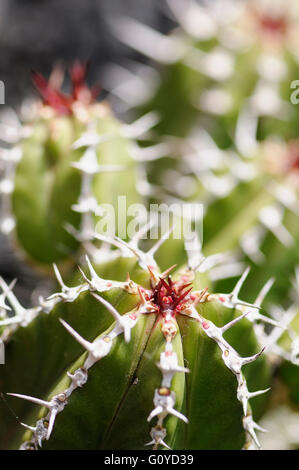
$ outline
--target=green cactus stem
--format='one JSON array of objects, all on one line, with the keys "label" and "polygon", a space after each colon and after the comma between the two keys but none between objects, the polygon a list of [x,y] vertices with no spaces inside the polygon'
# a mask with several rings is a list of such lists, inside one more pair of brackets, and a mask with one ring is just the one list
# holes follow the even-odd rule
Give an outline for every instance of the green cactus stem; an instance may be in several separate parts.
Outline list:
[{"label": "green cactus stem", "polygon": [[[260,429],[253,419],[248,400],[267,391],[249,392],[247,382],[267,386],[269,378],[267,363],[260,357],[263,351],[256,342],[252,323],[244,318],[249,314],[238,309],[243,308],[259,312],[259,305],[251,305],[239,299],[238,294],[246,274],[241,279],[231,294],[210,295],[206,288],[198,286],[200,279],[194,270],[184,268],[171,275],[172,268],[161,274],[155,266],[137,269],[143,277],[142,285],[134,273],[125,281],[104,280],[99,274],[104,267],[93,267],[87,258],[89,277],[81,270],[83,283],[67,289],[56,267],[56,275],[62,289],[45,301],[50,311],[41,312],[30,322],[7,335],[7,353],[6,388],[14,382],[14,387],[22,388],[22,373],[27,375],[27,390],[39,391],[44,398],[8,392],[18,398],[24,398],[22,416],[37,424],[29,425],[24,437],[16,437],[15,445],[21,442],[21,448],[70,448],[143,449],[148,440],[145,435],[150,434],[149,444],[155,448],[191,449],[202,448],[235,448],[260,446],[255,430]],[[38,386],[28,383],[28,369],[22,368],[14,374],[12,358],[30,336],[36,337],[36,328],[43,336],[31,344],[30,358],[45,335],[63,343],[63,355],[59,359],[59,368],[51,379],[49,373],[50,361],[53,372],[60,350],[57,342],[51,358],[45,349],[41,352],[43,373]],[[38,414],[30,403],[42,405],[42,409]],[[27,361],[27,352],[25,347],[22,361]],[[15,298],[7,286],[11,302]],[[115,268],[120,263],[111,261]],[[122,433],[125,425],[128,432]]]}]

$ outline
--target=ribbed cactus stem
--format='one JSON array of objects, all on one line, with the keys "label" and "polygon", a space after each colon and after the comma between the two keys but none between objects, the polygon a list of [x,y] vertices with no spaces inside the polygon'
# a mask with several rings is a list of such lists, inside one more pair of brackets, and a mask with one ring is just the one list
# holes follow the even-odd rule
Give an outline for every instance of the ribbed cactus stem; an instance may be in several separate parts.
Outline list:
[{"label": "ribbed cactus stem", "polygon": [[160,356],[160,361],[157,365],[161,371],[162,375],[162,380],[160,388],[156,389],[154,393],[154,404],[155,408],[151,411],[147,421],[151,421],[156,415],[158,418],[156,426],[152,428],[150,434],[154,439],[145,445],[153,445],[153,449],[156,450],[160,444],[168,449],[170,447],[163,441],[166,436],[166,430],[163,426],[163,422],[167,415],[171,414],[182,420],[186,423],[188,423],[188,419],[174,408],[176,397],[175,393],[171,389],[171,383],[174,374],[178,372],[188,373],[189,369],[178,365],[178,357],[172,346],[172,339],[177,333],[177,327],[170,312],[166,313],[164,311],[161,329],[166,340],[165,349]]},{"label": "ribbed cactus stem", "polygon": [[77,141],[75,143],[73,147],[77,149],[78,148],[87,147],[78,163],[73,161],[72,166],[80,171],[82,176],[80,194],[77,203],[72,206],[73,210],[82,214],[79,232],[76,237],[79,241],[84,242],[89,241],[94,230],[94,216],[100,216],[104,214],[94,195],[92,187],[93,180],[95,175],[106,172],[122,171],[123,167],[119,165],[99,165],[97,154],[97,146],[111,138],[110,136],[105,136],[102,138],[97,134],[92,134],[90,135],[86,135]]},{"label": "ribbed cactus stem", "polygon": [[216,327],[210,320],[208,321],[202,318],[198,320],[200,322],[204,332],[217,343],[222,352],[222,358],[224,363],[233,373],[236,376],[238,384],[237,391],[237,398],[242,403],[244,414],[243,426],[250,438],[252,438],[258,448],[261,447],[254,431],[257,426],[252,420],[251,414],[247,412],[247,408],[248,400],[252,397],[266,392],[270,389],[249,393],[245,379],[241,369],[243,366],[258,359],[263,352],[264,348],[258,353],[250,357],[246,357],[242,358],[229,344],[223,337],[223,333],[234,325],[236,321],[240,321],[247,314],[245,313],[231,322],[230,322],[221,328]]},{"label": "ribbed cactus stem", "polygon": [[[63,411],[68,402],[68,400],[74,390],[84,385],[88,379],[88,371],[93,365],[104,357],[108,355],[111,349],[113,341],[116,337],[124,332],[125,339],[130,342],[130,331],[136,324],[138,320],[138,311],[121,316],[115,310],[113,306],[98,296],[95,297],[102,302],[103,302],[116,320],[116,325],[109,333],[102,336],[91,342],[87,341],[83,338],[69,325],[60,318],[62,324],[73,337],[77,341],[81,344],[88,353],[88,355],[82,367],[78,369],[72,374],[68,372],[68,376],[71,380],[70,386],[61,393],[57,394],[49,401],[41,400],[37,398],[19,394],[11,393],[8,394],[22,399],[27,400],[47,408],[49,412],[43,420],[38,420],[35,426],[28,426],[33,433],[31,440],[22,444],[20,449],[35,448],[42,445],[42,440],[50,438],[54,425],[57,414]],[[44,432],[41,432],[42,424]]]},{"label": "ribbed cactus stem", "polygon": [[[91,341],[87,341],[64,320],[60,320],[63,326],[88,353],[81,367],[67,374],[71,381],[70,385],[61,392],[57,393],[49,400],[44,400],[30,396],[12,393],[13,395],[49,409],[47,415],[32,426],[25,425],[32,433],[32,438],[21,445],[21,449],[35,449],[41,446],[44,439],[48,440],[53,431],[57,414],[61,413],[68,404],[72,392],[87,383],[89,369],[110,353],[115,337],[123,334],[126,342],[131,342],[131,331],[143,315],[155,314],[159,320],[162,334],[165,340],[165,346],[160,355],[160,359],[157,365],[162,375],[160,387],[154,390],[154,407],[148,416],[148,422],[157,416],[157,424],[150,430],[151,441],[144,445],[152,445],[154,449],[170,447],[165,441],[167,433],[164,421],[169,414],[188,423],[188,418],[175,408],[176,402],[176,394],[172,389],[173,378],[175,374],[193,372],[179,364],[177,353],[173,348],[173,340],[179,332],[175,316],[182,315],[199,324],[203,332],[217,344],[221,351],[223,363],[235,375],[237,382],[236,397],[242,405],[244,417],[242,422],[247,437],[244,448],[261,448],[256,434],[257,430],[264,431],[253,419],[248,404],[251,398],[265,393],[270,389],[249,392],[242,370],[243,366],[256,360],[261,356],[265,348],[252,356],[241,357],[223,336],[225,332],[250,315],[253,310],[258,311],[263,300],[271,285],[272,281],[258,295],[256,304],[249,304],[237,298],[248,271],[244,272],[231,294],[210,295],[207,288],[191,292],[191,285],[196,273],[190,268],[182,272],[181,277],[174,282],[170,275],[173,266],[160,275],[152,266],[148,266],[151,282],[151,289],[146,289],[128,277],[124,282],[102,279],[96,272],[87,255],[86,260],[91,279],[80,270],[85,282],[75,287],[67,288],[56,265],[54,269],[61,291],[54,294],[45,301],[48,308],[58,302],[74,302],[80,294],[87,291],[101,303],[112,316],[115,322],[110,330]],[[242,306],[241,314],[221,327],[217,327],[212,321],[203,317],[195,307],[200,304],[204,305],[214,300],[233,310],[237,304]],[[129,294],[139,296],[139,304],[131,311],[121,316],[111,303],[99,295],[117,288]],[[1,287],[16,312],[16,316],[28,314],[28,310],[22,308],[11,292],[12,287],[1,281]],[[278,322],[268,337],[269,348],[272,341],[271,333],[277,339],[294,317],[294,313],[290,311],[283,323]],[[264,320],[263,316],[259,317],[254,315],[249,319],[253,323]],[[40,306],[32,310],[34,314],[31,319],[44,309]],[[297,353],[295,348],[289,355]],[[133,243],[138,245],[136,238]],[[295,345],[297,338],[293,338]]]}]

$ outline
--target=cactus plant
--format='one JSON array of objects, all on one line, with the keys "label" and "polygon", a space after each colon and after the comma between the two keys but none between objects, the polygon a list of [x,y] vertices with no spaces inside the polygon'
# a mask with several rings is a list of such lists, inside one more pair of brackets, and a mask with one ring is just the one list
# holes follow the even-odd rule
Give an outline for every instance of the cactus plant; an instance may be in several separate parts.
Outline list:
[{"label": "cactus plant", "polygon": [[[297,137],[297,106],[289,106],[289,99],[292,92],[291,84],[298,76],[298,6],[296,1],[286,2],[279,0],[273,2],[253,0],[241,2],[233,0],[217,0],[213,3],[207,2],[167,0],[165,9],[175,25],[168,34],[164,35],[137,21],[130,18],[116,18],[112,23],[113,32],[125,44],[151,59],[151,65],[159,67],[159,79],[153,72],[148,79],[152,78],[152,87],[147,82],[144,88],[144,101],[149,100],[147,91],[151,88],[152,94],[149,101],[145,106],[160,112],[161,119],[156,131],[163,135],[187,136],[196,121],[210,129],[217,143],[222,148],[233,144],[234,129],[240,111],[245,108],[259,118],[259,138],[263,139],[270,134],[277,133],[288,139]],[[128,83],[122,83],[122,89],[117,87],[115,81],[107,85],[118,96],[127,101],[130,82],[127,78]],[[123,72],[122,79],[127,77]],[[138,101],[142,102],[142,94]]]},{"label": "cactus plant", "polygon": [[[265,431],[258,423],[266,409],[274,371],[282,363],[280,374],[289,388],[293,401],[298,404],[298,275],[291,290],[291,279],[298,264],[298,174],[297,142],[287,139],[297,137],[293,125],[290,133],[281,132],[282,142],[273,142],[271,134],[278,124],[270,117],[253,116],[245,106],[257,80],[255,69],[247,85],[237,90],[234,84],[242,82],[248,63],[258,63],[260,52],[254,44],[249,50],[235,52],[237,65],[234,74],[221,79],[228,93],[236,94],[233,110],[211,118],[205,110],[197,127],[198,110],[190,102],[189,92],[211,92],[218,68],[207,62],[219,46],[223,25],[218,36],[203,41],[186,35],[186,22],[182,23],[185,28],[164,39],[164,47],[158,50],[167,80],[154,100],[142,110],[148,113],[131,125],[123,124],[113,116],[107,102],[94,102],[95,91],[84,84],[86,67],[76,63],[70,72],[73,89],[71,96],[60,92],[62,73],[57,68],[48,82],[38,72],[32,77],[44,101],[25,109],[10,141],[12,148],[3,151],[2,210],[2,230],[13,233],[16,245],[36,267],[51,276],[50,264],[54,263],[55,282],[52,293],[26,308],[13,293],[15,281],[9,285],[0,277],[0,338],[5,344],[5,365],[0,367],[0,385],[3,399],[0,403],[0,448],[43,449],[146,449],[148,445],[155,449],[261,449],[257,431]],[[204,245],[196,231],[190,239],[171,237],[171,227],[153,244],[145,235],[159,223],[146,212],[152,202],[176,203],[173,216],[174,223],[182,220],[178,207],[188,203],[193,216],[197,202],[204,203]],[[118,196],[125,196],[127,205],[144,203],[144,212],[134,222],[135,231],[131,237],[127,230],[131,221],[123,218],[125,233],[103,234],[101,222],[108,204],[117,211]],[[194,69],[181,53],[183,43],[193,54],[204,57],[212,76]],[[148,38],[160,38],[142,26],[130,23],[137,36],[146,35],[141,48],[146,48]],[[178,15],[182,20],[179,2],[168,2]],[[118,24],[118,34],[127,39],[133,37]],[[181,110],[174,113],[168,99],[172,92],[176,96],[169,101]],[[162,118],[157,127],[156,109]]]},{"label": "cactus plant", "polygon": [[[153,196],[161,195],[164,200],[201,200],[205,207],[204,227],[205,235],[204,254],[209,255],[217,251],[234,250],[239,260],[224,271],[234,277],[238,272],[242,260],[252,265],[245,292],[252,302],[258,291],[258,286],[265,283],[270,275],[276,280],[266,300],[266,305],[278,319],[285,309],[296,319],[298,297],[293,297],[290,282],[298,265],[298,192],[297,119],[298,115],[296,83],[298,76],[298,6],[296,2],[238,1],[229,0],[216,2],[166,1],[168,11],[177,26],[166,36],[129,18],[120,18],[113,21],[112,26],[115,34],[122,42],[150,58],[150,65],[158,69],[159,75],[151,73],[152,80],[151,95],[144,93],[137,103],[142,110],[155,109],[162,118],[152,138],[161,140],[166,147],[160,161],[160,172],[156,171],[156,162],[147,164],[148,178]],[[298,380],[298,368],[282,362],[281,376],[291,388],[290,393],[294,400]],[[231,289],[232,279],[222,279],[224,272],[220,270],[216,290]],[[118,97],[127,100],[125,83],[119,90],[115,81],[110,92],[119,91]],[[273,346],[283,359],[284,351]]]},{"label": "cactus plant", "polygon": [[[161,118],[153,133],[152,139],[164,142],[159,161],[160,170],[156,171],[157,162],[147,163],[147,172],[153,198],[159,197],[163,200],[201,201],[205,207],[204,227],[205,231],[205,255],[219,251],[237,250],[239,256],[252,266],[249,282],[249,298],[253,299],[257,294],[259,284],[266,282],[269,275],[276,278],[275,286],[271,291],[269,299],[276,303],[289,298],[289,281],[299,261],[296,247],[298,243],[297,219],[299,208],[298,204],[297,107],[290,102],[292,90],[291,85],[299,73],[296,58],[298,11],[296,2],[254,2],[239,2],[228,0],[199,5],[196,1],[172,1],[166,2],[172,16],[179,25],[166,36],[129,18],[116,19],[112,24],[116,36],[129,46],[150,57],[160,76],[150,100],[141,106],[142,111],[155,108]],[[230,107],[221,106],[226,101],[231,103]],[[126,99],[124,83],[122,98]],[[114,83],[111,91],[117,88]]]},{"label": "cactus plant", "polygon": [[[11,161],[6,180],[10,183],[7,207],[11,206],[13,218],[9,224],[4,212],[2,226],[10,232],[15,224],[15,240],[30,259],[44,267],[51,263],[74,256],[80,244],[68,230],[75,230],[82,226],[82,242],[89,238],[87,233],[92,225],[92,219],[98,215],[94,213],[97,203],[115,204],[119,195],[127,194],[128,204],[138,200],[134,182],[135,178],[134,164],[129,152],[129,144],[125,128],[114,117],[105,104],[94,101],[96,88],[89,89],[84,83],[87,66],[78,62],[71,67],[72,95],[63,94],[58,88],[60,82],[62,71],[56,66],[48,82],[40,73],[33,72],[33,80],[43,99],[42,103],[38,101],[25,113],[22,125],[11,150],[16,156],[14,165],[11,156],[6,157]],[[96,134],[96,140],[87,145],[85,142],[87,135]],[[111,191],[117,180],[119,191]],[[122,179],[117,175],[122,170]]]},{"label": "cactus plant", "polygon": [[[239,299],[238,295],[247,274],[247,269],[231,294],[210,294],[207,287],[202,287],[207,280],[203,273],[208,270],[213,260],[201,259],[200,244],[189,253],[189,264],[170,275],[175,266],[160,274],[153,257],[139,249],[136,240],[127,244],[127,249],[138,252],[139,258],[129,257],[127,253],[104,264],[93,267],[87,256],[86,260],[89,273],[81,269],[81,283],[76,277],[71,288],[65,285],[55,264],[54,269],[61,289],[35,308],[23,309],[12,292],[12,287],[0,281],[4,294],[16,315],[1,322],[6,343],[6,366],[1,372],[1,381],[8,387],[19,390],[8,394],[24,400],[21,404],[10,402],[16,413],[31,424],[22,423],[28,430],[23,436],[6,406],[1,406],[4,445],[19,445],[21,449],[49,448],[71,448],[142,449],[148,432],[151,436],[150,444],[155,448],[206,449],[231,449],[260,447],[256,431],[262,429],[253,419],[249,399],[268,391],[268,387],[255,391],[257,385],[267,387],[270,379],[269,363],[260,356],[263,351],[258,341],[258,330],[265,337],[260,321],[270,323],[282,332],[287,327],[259,313],[260,305],[272,284],[266,285],[253,305]],[[254,412],[258,418],[265,407],[265,401],[255,399]],[[151,429],[147,423],[157,416],[157,423]],[[30,403],[41,405],[42,409],[38,413]],[[203,269],[198,270],[197,259]]]},{"label": "cactus plant", "polygon": [[[118,259],[94,269],[87,257],[89,277],[81,270],[83,283],[70,288],[65,286],[56,266],[55,270],[62,290],[54,294],[30,316],[28,310],[18,318],[19,329],[9,332],[9,325],[3,329],[8,341],[6,357],[7,366],[2,377],[6,387],[20,387],[30,394],[8,393],[14,396],[42,406],[40,413],[29,406],[13,404],[19,416],[24,414],[31,422],[24,437],[16,436],[14,442],[21,442],[21,448],[75,448],[134,449],[143,448],[147,434],[151,435],[150,445],[185,449],[208,448],[236,448],[259,444],[255,429],[261,429],[253,420],[248,400],[269,390],[249,391],[247,386],[268,385],[269,370],[255,337],[252,324],[243,317],[261,308],[238,299],[238,294],[245,275],[230,295],[211,295],[206,288],[201,288],[202,278],[191,265],[174,274],[172,279],[169,270],[161,274],[154,265],[145,270],[135,258]],[[105,280],[96,273],[113,272],[122,277],[128,268],[132,274],[125,282]],[[2,281],[2,286],[10,303],[16,308],[18,304],[10,288]],[[17,432],[8,420],[6,436],[13,436]],[[37,367],[32,360],[37,354],[40,358]],[[241,367],[253,362],[244,373]],[[42,398],[29,395],[34,392],[42,394]],[[156,423],[150,428],[148,422],[154,419]],[[258,403],[257,414],[264,405]],[[236,349],[243,352],[246,357],[241,357]],[[2,410],[5,424],[5,406]]]}]

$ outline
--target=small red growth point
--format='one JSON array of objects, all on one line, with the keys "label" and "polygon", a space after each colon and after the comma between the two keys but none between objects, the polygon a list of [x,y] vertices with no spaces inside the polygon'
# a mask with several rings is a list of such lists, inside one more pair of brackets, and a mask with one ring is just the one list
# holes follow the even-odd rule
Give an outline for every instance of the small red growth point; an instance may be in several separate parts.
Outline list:
[{"label": "small red growth point", "polygon": [[71,115],[73,112],[73,103],[80,103],[87,106],[93,103],[99,94],[101,89],[98,86],[89,88],[85,82],[88,67],[88,63],[81,63],[77,61],[70,69],[69,73],[72,85],[72,90],[70,94],[65,94],[60,90],[58,89],[40,73],[36,71],[32,71],[32,80],[37,90],[41,96],[45,104],[51,107],[61,115]]},{"label": "small red growth point", "polygon": [[191,284],[193,283],[182,284],[182,279],[176,282],[172,281],[169,275],[166,281],[164,278],[160,277],[160,280],[157,285],[153,288],[151,302],[157,306],[157,310],[161,313],[169,313],[173,316],[181,311],[189,300],[187,297],[192,289]]}]

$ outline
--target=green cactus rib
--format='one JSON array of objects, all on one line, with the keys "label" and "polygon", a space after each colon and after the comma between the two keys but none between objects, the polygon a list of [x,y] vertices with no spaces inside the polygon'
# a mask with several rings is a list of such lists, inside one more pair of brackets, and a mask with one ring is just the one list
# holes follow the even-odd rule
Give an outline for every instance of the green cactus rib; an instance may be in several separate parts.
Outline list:
[{"label": "green cactus rib", "polygon": [[[242,303],[235,294],[227,297],[227,308],[217,296],[209,298],[206,288],[190,293],[186,286],[186,280],[195,277],[190,271],[176,275],[176,280],[172,281],[168,272],[161,274],[152,267],[149,272],[151,280],[150,287],[143,287],[131,279],[125,282],[105,280],[95,273],[89,262],[90,278],[85,283],[53,295],[48,301],[59,300],[52,313],[37,316],[28,326],[13,333],[8,348],[8,362],[17,344],[21,348],[29,330],[42,332],[41,340],[46,333],[37,326],[42,320],[48,336],[52,338],[51,331],[58,331],[54,335],[64,346],[58,370],[54,371],[54,365],[61,350],[58,346],[55,358],[43,347],[44,361],[36,367],[42,373],[39,387],[30,386],[36,395],[38,388],[44,400],[22,395],[14,395],[44,406],[37,415],[30,404],[26,412],[26,421],[35,422],[21,439],[15,437],[15,442],[23,442],[20,448],[36,448],[42,444],[44,448],[102,448],[143,449],[149,432],[149,422],[157,415],[157,424],[150,430],[152,447],[195,448],[241,448],[248,436],[259,446],[255,431],[258,426],[253,422],[248,400],[256,393],[249,393],[241,368],[244,364],[254,361],[260,356],[250,323],[245,320],[235,306]],[[268,368],[258,366],[260,359],[250,366],[255,370],[252,374],[260,385],[268,382]],[[250,355],[243,359],[222,336],[232,327],[230,340]],[[183,424],[183,433],[178,431],[178,419],[187,422],[183,409],[188,413],[189,424]],[[108,321],[107,309],[115,320],[106,330],[104,324]],[[14,342],[14,336],[23,333],[23,340]],[[63,315],[73,326],[62,320],[63,326],[57,321]],[[93,317],[97,309],[100,305],[99,318]],[[70,312],[66,315],[65,306],[75,313],[74,317]],[[94,337],[98,328],[102,330],[101,336]],[[119,300],[119,288],[123,293],[123,302]],[[88,352],[82,355],[78,343]],[[12,387],[11,377],[5,384]],[[245,416],[242,426],[242,407]],[[121,340],[123,331],[125,335],[125,342]],[[154,410],[151,403],[154,392]],[[73,344],[67,340],[68,332]],[[32,355],[38,347],[33,345]],[[207,390],[203,384],[207,381]],[[221,432],[216,429],[219,424]]]},{"label": "green cactus rib", "polygon": [[[88,340],[92,340],[102,329],[106,329],[113,322],[106,310],[101,308],[95,300],[85,292],[74,303],[63,301],[69,293],[74,300],[82,288],[71,287],[70,291],[64,290],[64,295],[48,300],[41,299],[39,306],[30,310],[24,308],[20,311],[15,309],[16,298],[10,293],[8,300],[15,310],[15,323],[7,326],[0,326],[1,338],[6,341],[6,366],[1,367],[1,391],[7,391],[7,387],[19,387],[18,383],[23,383],[25,393],[31,394],[38,393],[42,395],[47,392],[49,379],[56,381],[66,366],[74,361],[82,351],[78,343],[73,342],[69,335],[61,327],[57,318],[62,318],[66,321],[71,321],[72,314],[74,317],[72,323],[74,327],[82,332]],[[98,272],[109,278],[109,273],[116,279],[125,278],[128,270],[138,282],[147,287],[149,282],[148,275],[140,269],[135,260],[122,258],[107,263],[98,268]],[[132,295],[125,301],[124,297],[129,295],[117,287],[104,294],[122,313],[130,304],[133,308],[136,296]],[[2,403],[0,408],[2,417],[1,436],[1,441],[9,439],[9,426],[14,425],[7,407]],[[16,404],[15,411],[21,415],[24,409],[22,402]],[[19,370],[16,375],[15,370]]]},{"label": "green cactus rib", "polygon": [[[110,114],[99,107],[96,115],[93,119],[96,134],[103,142],[89,148],[73,145],[86,130],[86,126],[75,118],[52,116],[47,119],[37,119],[30,124],[31,134],[20,142],[22,157],[17,164],[15,172],[14,189],[12,196],[12,208],[16,223],[17,241],[31,258],[44,265],[73,256],[79,246],[78,241],[66,230],[69,226],[79,229],[85,210],[82,206],[88,197],[93,197],[97,204],[112,204],[116,207],[119,195],[127,194],[127,203],[138,202],[139,198],[135,188],[136,177],[133,160],[130,155],[128,139],[123,136],[121,126]],[[86,168],[83,163],[87,158],[88,152],[94,152],[94,158],[98,163],[95,174],[85,174]],[[89,178],[87,192],[82,181],[84,177]],[[94,220],[94,215],[91,207],[89,216]],[[117,175],[119,171],[123,172],[121,178]]]}]

